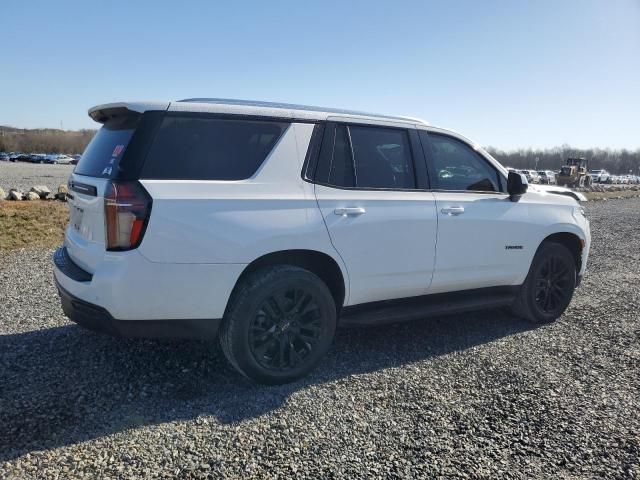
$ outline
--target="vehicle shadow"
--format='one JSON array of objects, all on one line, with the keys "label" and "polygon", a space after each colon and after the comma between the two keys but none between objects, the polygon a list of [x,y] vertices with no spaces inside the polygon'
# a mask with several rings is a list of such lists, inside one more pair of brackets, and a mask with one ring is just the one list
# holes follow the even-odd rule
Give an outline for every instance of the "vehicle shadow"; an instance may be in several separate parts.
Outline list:
[{"label": "vehicle shadow", "polygon": [[331,352],[309,377],[289,385],[270,387],[255,385],[247,381],[229,367],[217,347],[203,342],[126,340],[113,338],[71,325],[23,333],[0,336],[0,463],[29,452],[73,444],[140,426],[212,415],[225,424],[261,416],[282,406],[294,392],[347,377],[432,359],[456,351],[463,350],[530,329],[531,325],[498,310],[375,327],[340,329]]}]

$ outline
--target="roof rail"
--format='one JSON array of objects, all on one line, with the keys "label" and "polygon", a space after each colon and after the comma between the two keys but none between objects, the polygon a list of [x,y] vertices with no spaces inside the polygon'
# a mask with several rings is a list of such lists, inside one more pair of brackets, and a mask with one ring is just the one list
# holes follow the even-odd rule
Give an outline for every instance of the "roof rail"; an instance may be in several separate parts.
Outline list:
[{"label": "roof rail", "polygon": [[415,118],[400,116],[378,114],[353,110],[332,108],[304,105],[275,102],[252,100],[230,99],[220,98],[190,98],[177,101],[181,103],[206,103],[228,105],[248,106],[294,110],[321,112],[346,115],[353,115],[397,120],[408,121],[427,124],[427,122]]}]

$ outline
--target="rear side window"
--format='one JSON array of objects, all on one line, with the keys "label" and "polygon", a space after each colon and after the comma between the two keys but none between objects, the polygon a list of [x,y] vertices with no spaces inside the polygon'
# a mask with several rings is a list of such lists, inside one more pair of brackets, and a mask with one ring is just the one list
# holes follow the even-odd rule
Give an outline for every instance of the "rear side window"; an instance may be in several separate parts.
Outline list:
[{"label": "rear side window", "polygon": [[407,132],[401,129],[363,126],[356,126],[336,125],[333,154],[330,158],[328,177],[322,178],[324,169],[319,167],[319,182],[338,187],[369,189],[412,189],[416,188],[411,149]]},{"label": "rear side window", "polygon": [[95,135],[83,153],[79,162],[74,169],[74,173],[87,176],[107,178],[113,178],[117,175],[119,164],[139,122],[141,115],[133,115],[115,118],[108,121],[104,125]]},{"label": "rear side window", "polygon": [[351,149],[346,126],[338,126],[336,130],[333,154],[333,158],[330,165],[329,180],[329,184],[339,186],[344,186],[351,187],[355,186],[354,167],[353,160],[351,154]]},{"label": "rear side window", "polygon": [[240,180],[250,178],[258,169],[289,125],[283,122],[277,122],[177,116],[167,116],[163,121],[154,139],[143,167],[140,176],[147,179],[204,180]]}]

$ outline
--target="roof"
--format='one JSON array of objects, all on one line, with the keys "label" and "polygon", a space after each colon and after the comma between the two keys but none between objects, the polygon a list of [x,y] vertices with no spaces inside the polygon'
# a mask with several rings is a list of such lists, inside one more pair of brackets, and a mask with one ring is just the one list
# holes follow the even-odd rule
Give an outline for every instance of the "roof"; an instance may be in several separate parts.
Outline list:
[{"label": "roof", "polygon": [[150,110],[186,111],[263,116],[292,119],[313,120],[326,120],[330,118],[348,118],[368,121],[395,122],[429,125],[425,121],[409,117],[369,113],[353,110],[263,101],[214,98],[190,98],[172,102],[122,102],[99,105],[90,109],[88,113],[96,121],[103,123],[110,117],[127,110],[141,113]]}]

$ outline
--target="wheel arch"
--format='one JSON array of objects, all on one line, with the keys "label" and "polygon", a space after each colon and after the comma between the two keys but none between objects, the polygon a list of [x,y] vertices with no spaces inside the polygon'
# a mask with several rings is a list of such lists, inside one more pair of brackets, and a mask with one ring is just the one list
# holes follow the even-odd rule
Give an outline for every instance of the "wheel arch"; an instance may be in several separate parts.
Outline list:
[{"label": "wheel arch", "polygon": [[568,232],[559,232],[553,233],[544,238],[537,249],[545,243],[557,243],[566,247],[572,254],[576,263],[576,271],[580,273],[582,265],[582,260],[583,240],[576,234],[572,232]]},{"label": "wheel arch", "polygon": [[[269,253],[257,258],[247,265],[240,275],[236,282],[229,298],[232,298],[241,282],[249,275],[263,268],[278,265],[291,265],[306,269],[319,277],[328,287],[333,297],[338,311],[342,307],[346,299],[347,291],[346,272],[343,272],[339,264],[336,260],[326,253],[315,250],[292,249],[273,252]],[[231,301],[227,301],[227,309],[230,302]]]}]

